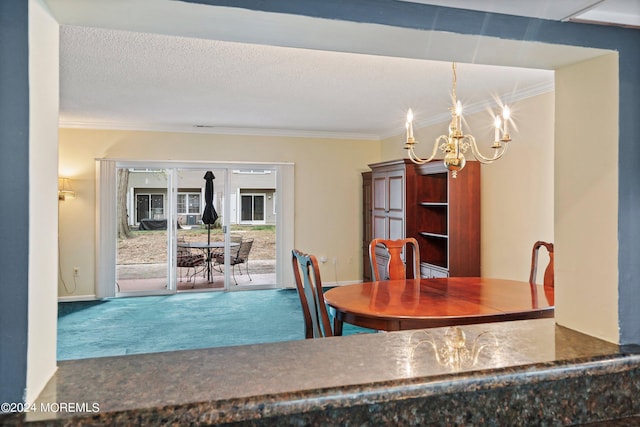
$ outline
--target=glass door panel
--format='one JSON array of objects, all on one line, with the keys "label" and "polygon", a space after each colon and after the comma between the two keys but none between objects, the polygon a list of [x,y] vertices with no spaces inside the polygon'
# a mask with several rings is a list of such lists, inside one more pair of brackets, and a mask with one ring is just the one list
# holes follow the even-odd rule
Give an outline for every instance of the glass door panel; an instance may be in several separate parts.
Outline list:
[{"label": "glass door panel", "polygon": [[[235,256],[231,258],[229,267],[231,274],[229,287],[233,290],[260,289],[276,288],[276,202],[277,188],[276,171],[274,167],[265,166],[260,168],[253,167],[241,168],[232,168],[229,174],[230,210],[229,227],[232,241],[241,241]],[[233,247],[230,252],[235,253]]]},{"label": "glass door panel", "polygon": [[173,291],[168,275],[169,243],[169,200],[172,171],[167,169],[133,168],[122,167],[117,169],[117,182],[116,199],[118,230],[116,256],[116,295],[151,294],[165,294]]},{"label": "glass door panel", "polygon": [[[224,211],[226,180],[226,170],[217,168],[199,168],[177,168],[176,177],[176,205],[178,226],[176,232],[176,267],[177,287],[178,291],[198,290],[225,290],[224,259],[225,242],[224,223]],[[207,203],[207,183],[205,177],[209,171],[214,175],[211,183],[213,191],[211,199],[212,210],[217,218],[213,223],[207,224],[204,220],[204,213]]]}]

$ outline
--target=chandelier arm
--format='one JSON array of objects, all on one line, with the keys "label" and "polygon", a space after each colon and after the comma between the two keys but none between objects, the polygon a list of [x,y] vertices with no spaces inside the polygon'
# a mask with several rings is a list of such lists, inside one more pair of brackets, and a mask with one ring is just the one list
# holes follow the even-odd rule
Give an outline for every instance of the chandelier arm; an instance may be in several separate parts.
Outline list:
[{"label": "chandelier arm", "polygon": [[481,154],[477,145],[475,139],[472,135],[465,135],[463,139],[468,141],[471,147],[474,157],[480,162],[485,164],[489,164],[501,158],[506,152],[508,148],[508,143],[504,143],[501,147],[501,149],[497,149],[497,153],[492,157],[487,157]]},{"label": "chandelier arm", "polygon": [[415,163],[422,164],[427,163],[433,160],[437,154],[438,146],[438,142],[442,137],[446,138],[443,134],[435,141],[432,153],[429,158],[423,159],[419,157],[415,154],[414,148],[414,144],[411,144],[406,147],[410,159]]}]

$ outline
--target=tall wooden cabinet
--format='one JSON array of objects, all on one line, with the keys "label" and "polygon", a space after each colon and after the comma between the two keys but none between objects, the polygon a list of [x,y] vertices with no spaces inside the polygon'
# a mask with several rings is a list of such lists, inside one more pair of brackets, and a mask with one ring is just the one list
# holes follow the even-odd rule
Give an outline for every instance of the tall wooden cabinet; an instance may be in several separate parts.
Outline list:
[{"label": "tall wooden cabinet", "polygon": [[363,279],[364,282],[368,282],[372,281],[372,273],[370,263],[369,248],[369,244],[372,239],[372,173],[370,171],[362,173],[362,187],[363,217],[362,221],[363,227],[362,241]]},{"label": "tall wooden cabinet", "polygon": [[[417,166],[407,159],[369,165],[372,171],[371,176],[372,197],[371,202],[371,238],[397,239],[407,237],[414,237],[419,242],[421,259],[421,273],[422,277],[480,276],[480,166],[478,162],[469,161],[463,171],[459,172],[457,178],[452,178],[440,160]],[[385,269],[386,258],[382,257],[378,269]]]},{"label": "tall wooden cabinet", "polygon": [[481,227],[480,216],[480,163],[475,161],[468,161],[464,169],[457,174],[457,178],[453,178],[441,161],[435,161],[417,167],[417,195],[415,228],[411,229],[411,235],[417,239],[420,247],[421,263],[421,274],[426,277],[467,276],[480,276],[480,231]]}]

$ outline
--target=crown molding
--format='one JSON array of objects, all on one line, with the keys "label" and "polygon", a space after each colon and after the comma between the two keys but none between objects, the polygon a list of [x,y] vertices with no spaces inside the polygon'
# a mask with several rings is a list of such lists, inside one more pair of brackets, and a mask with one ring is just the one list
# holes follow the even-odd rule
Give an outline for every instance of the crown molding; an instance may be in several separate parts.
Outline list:
[{"label": "crown molding", "polygon": [[381,140],[378,134],[339,132],[294,130],[286,129],[254,128],[238,128],[207,126],[181,125],[170,125],[162,123],[136,122],[117,122],[83,121],[65,120],[61,119],[59,122],[59,128],[76,129],[130,131],[186,133],[228,135],[263,136],[294,137],[301,138],[343,139],[364,140]]}]

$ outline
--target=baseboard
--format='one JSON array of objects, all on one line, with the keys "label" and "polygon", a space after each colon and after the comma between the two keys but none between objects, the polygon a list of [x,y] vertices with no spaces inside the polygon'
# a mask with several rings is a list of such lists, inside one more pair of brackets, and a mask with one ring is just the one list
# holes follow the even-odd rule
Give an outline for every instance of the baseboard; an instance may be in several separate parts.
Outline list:
[{"label": "baseboard", "polygon": [[333,287],[349,285],[354,284],[362,283],[362,280],[352,280],[348,281],[330,282],[327,282],[323,281],[323,287]]},{"label": "baseboard", "polygon": [[99,298],[98,298],[94,295],[79,295],[77,296],[72,296],[58,297],[58,302],[69,302],[88,301],[93,301],[101,299]]}]

